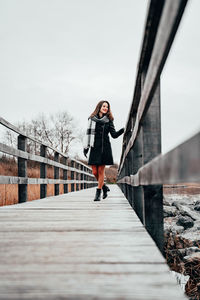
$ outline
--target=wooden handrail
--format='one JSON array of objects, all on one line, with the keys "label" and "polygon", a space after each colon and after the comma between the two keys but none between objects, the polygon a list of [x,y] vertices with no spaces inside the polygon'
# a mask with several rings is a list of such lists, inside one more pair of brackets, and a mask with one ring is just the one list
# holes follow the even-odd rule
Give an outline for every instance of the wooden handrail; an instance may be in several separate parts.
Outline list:
[{"label": "wooden handrail", "polygon": [[83,180],[66,180],[58,179],[44,178],[46,179],[40,178],[34,178],[11,176],[0,176],[0,184],[73,184],[84,183],[93,184],[94,182],[95,181]]},{"label": "wooden handrail", "polygon": [[[64,153],[61,152],[57,149],[48,144],[45,143],[39,140],[34,138],[34,137],[27,135],[22,131],[15,126],[10,123],[4,119],[5,118],[0,117],[0,124],[1,124],[11,130],[18,134],[27,138],[30,140],[39,144],[47,147],[48,148],[61,155],[61,156],[74,161],[84,166],[88,169],[91,170],[91,168],[83,163],[75,159],[68,156]],[[0,151],[2,151],[1,148]]]},{"label": "wooden handrail", "polygon": [[169,0],[165,1],[155,0],[151,0],[149,5],[144,34],[135,85],[133,100],[129,112],[123,139],[123,144],[122,151],[118,173],[118,183],[128,200],[130,204],[134,209],[142,222],[156,243],[159,249],[163,252],[164,239],[163,226],[163,197],[162,184],[165,182],[169,183],[182,182],[186,180],[198,181],[199,175],[199,169],[189,167],[196,161],[200,166],[199,155],[199,134],[187,141],[171,152],[163,156],[161,154],[161,128],[160,105],[160,76],[166,61],[186,6],[188,0]]},{"label": "wooden handrail", "polygon": [[[22,150],[15,149],[2,143],[0,143],[0,152],[2,152],[6,154],[12,155],[16,157],[19,157],[24,159],[33,161],[46,164],[52,166],[58,167],[64,169],[64,170],[75,171],[79,173],[88,174],[88,173],[71,167],[58,162],[56,162],[50,159],[37,155],[22,151]],[[90,170],[92,169],[85,165],[85,166]],[[76,160],[75,160],[76,162],[78,161]],[[80,164],[82,164],[81,162]]]},{"label": "wooden handrail", "polygon": [[[4,126],[18,134],[18,149],[14,148],[0,142],[0,152],[11,155],[17,157],[18,161],[18,176],[0,176],[0,184],[18,184],[18,197],[19,203],[27,201],[27,184],[40,184],[40,198],[43,198],[47,196],[47,184],[54,184],[54,194],[59,196],[59,184],[64,184],[64,193],[68,193],[68,184],[71,184],[71,191],[75,191],[75,185],[77,190],[96,186],[96,181],[91,168],[83,163],[75,159],[69,157],[65,154],[59,151],[51,146],[36,139],[32,137],[27,135],[16,127],[8,122],[4,119],[0,117],[0,124]],[[27,173],[27,162],[28,160],[40,163],[40,178],[28,178]],[[27,141],[28,139],[37,143],[40,145],[40,155],[32,154],[27,152]],[[54,167],[54,179],[47,178],[47,165]],[[54,159],[47,158],[47,148],[48,148],[54,151]],[[60,179],[60,169],[63,173],[63,179]],[[68,180],[68,172],[70,172],[72,180]],[[58,159],[62,157],[63,162],[61,163]],[[68,161],[70,162],[70,165],[67,165]]]},{"label": "wooden handrail", "polygon": [[[150,53],[151,57],[150,61],[145,78],[144,84],[140,98],[137,108],[137,114],[135,118],[135,122],[133,130],[127,146],[122,155],[122,158],[120,163],[119,172],[120,172],[123,165],[125,159],[130,150],[133,145],[138,133],[141,121],[151,102],[158,82],[160,79],[160,75],[165,63],[179,24],[187,2],[187,0],[169,0],[165,2],[165,3],[158,28],[152,54]],[[142,68],[141,64],[140,66],[141,70]],[[146,65],[145,67],[145,73],[146,71]],[[143,45],[145,44],[143,41]]]},{"label": "wooden handrail", "polygon": [[198,133],[188,140],[167,153],[163,155],[160,155],[153,159],[149,162],[141,167],[135,175],[131,174],[118,179],[117,183],[126,183],[132,186],[147,185],[168,184],[172,184],[188,182],[200,182],[200,133]]}]

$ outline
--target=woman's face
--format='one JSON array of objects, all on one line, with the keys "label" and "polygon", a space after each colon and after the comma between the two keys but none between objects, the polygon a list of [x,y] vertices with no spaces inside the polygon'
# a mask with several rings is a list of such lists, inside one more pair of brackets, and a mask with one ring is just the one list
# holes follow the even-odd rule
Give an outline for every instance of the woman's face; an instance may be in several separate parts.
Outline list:
[{"label": "woman's face", "polygon": [[100,111],[102,114],[106,114],[108,111],[108,103],[106,102],[104,102],[101,107]]}]

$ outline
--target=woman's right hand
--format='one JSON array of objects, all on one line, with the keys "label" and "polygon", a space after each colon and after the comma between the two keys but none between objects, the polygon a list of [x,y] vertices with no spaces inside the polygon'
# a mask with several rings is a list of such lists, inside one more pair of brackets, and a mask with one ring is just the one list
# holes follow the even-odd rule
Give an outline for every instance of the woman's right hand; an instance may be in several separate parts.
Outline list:
[{"label": "woman's right hand", "polygon": [[84,148],[83,152],[85,157],[87,158],[87,154],[89,150],[89,148]]}]

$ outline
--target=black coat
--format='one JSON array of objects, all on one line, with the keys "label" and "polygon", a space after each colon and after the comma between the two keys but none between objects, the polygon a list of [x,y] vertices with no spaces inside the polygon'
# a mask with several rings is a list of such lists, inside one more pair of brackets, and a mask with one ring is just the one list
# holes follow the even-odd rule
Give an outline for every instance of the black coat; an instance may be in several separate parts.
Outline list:
[{"label": "black coat", "polygon": [[90,165],[112,165],[114,164],[111,146],[109,138],[109,132],[112,137],[112,138],[116,138],[120,136],[124,131],[124,128],[123,128],[116,132],[113,121],[109,120],[109,122],[105,123],[101,123],[97,122],[96,124],[95,133],[94,147],[91,147],[88,163]]}]

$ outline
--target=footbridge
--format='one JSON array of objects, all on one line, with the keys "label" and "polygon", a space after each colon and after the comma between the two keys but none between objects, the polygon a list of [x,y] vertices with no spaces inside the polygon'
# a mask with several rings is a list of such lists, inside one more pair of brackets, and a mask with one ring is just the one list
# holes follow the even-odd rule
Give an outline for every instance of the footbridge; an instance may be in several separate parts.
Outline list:
[{"label": "footbridge", "polygon": [[[48,145],[29,136],[1,117],[0,124],[18,135],[18,145],[17,149],[0,142],[0,152],[16,157],[18,166],[18,176],[0,176],[0,184],[18,184],[18,203],[14,205],[5,205],[0,208],[0,252],[0,299],[103,299],[144,299],[153,300],[160,299],[167,300],[171,299],[182,300],[187,298],[171,273],[164,257],[163,208],[163,184],[186,182],[199,182],[200,174],[200,134],[198,133],[165,155],[161,155],[160,94],[160,77],[188,1],[182,0],[170,0],[164,1],[152,0],[149,4],[137,74],[133,99],[127,122],[123,140],[122,153],[116,185],[110,185],[110,191],[107,198],[97,202],[92,201],[97,183],[90,168],[82,162],[69,157]],[[28,160],[40,163],[40,178],[28,178],[27,173],[27,164]],[[33,184],[40,184],[40,200],[28,201],[28,187]],[[28,139],[40,146],[40,154],[32,154],[27,151]],[[47,166],[54,167],[54,178],[47,178]],[[54,184],[54,195],[48,197],[48,184]],[[46,155],[49,147],[54,153],[53,158]]]}]

